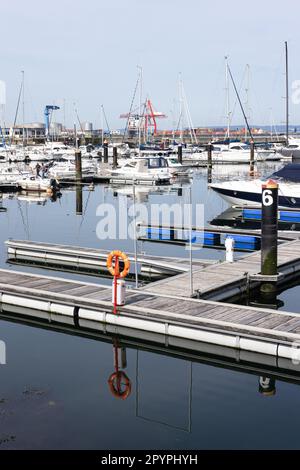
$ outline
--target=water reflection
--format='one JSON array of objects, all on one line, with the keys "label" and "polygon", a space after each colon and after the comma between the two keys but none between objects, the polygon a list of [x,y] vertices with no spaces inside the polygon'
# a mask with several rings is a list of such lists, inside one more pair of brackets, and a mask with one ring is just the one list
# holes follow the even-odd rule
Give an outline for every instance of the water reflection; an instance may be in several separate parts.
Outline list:
[{"label": "water reflection", "polygon": [[259,376],[259,393],[263,395],[263,396],[270,397],[274,396],[276,393],[276,382],[274,378],[266,377],[261,376],[260,378]]},{"label": "water reflection", "polygon": [[131,393],[132,385],[130,380],[126,374],[124,370],[127,366],[126,348],[120,346],[119,338],[114,338],[113,341],[114,365],[114,371],[109,377],[108,381],[109,389],[112,395],[116,398],[120,399],[125,400],[129,397]]},{"label": "water reflection", "polygon": [[83,199],[82,189],[82,184],[80,183],[76,185],[76,215],[82,215]]},{"label": "water reflection", "polygon": [[[218,226],[227,227],[244,230],[260,230],[261,226],[261,221],[259,218],[255,219],[250,219],[245,213],[242,208],[230,207],[210,220],[210,225],[214,226]],[[278,225],[279,230],[295,231],[300,230],[300,223],[292,221],[290,222],[279,220]]]},{"label": "water reflection", "polygon": [[277,297],[278,295],[278,290],[276,291],[277,290],[270,292],[264,292],[259,289],[257,289],[250,295],[250,299],[249,300],[248,305],[259,308],[265,308],[269,309],[278,310],[284,307],[284,302]]},{"label": "water reflection", "polygon": [[[2,448],[129,448],[133,447],[141,448],[233,448],[277,447],[279,441],[282,447],[298,446],[294,426],[286,426],[286,421],[292,412],[296,423],[300,404],[300,366],[286,359],[211,345],[121,328],[121,335],[115,327],[88,320],[74,322],[71,317],[50,316],[44,312],[32,311],[19,306],[18,313],[2,304],[1,322],[1,338],[7,342],[8,358],[7,365],[0,368],[1,387],[0,398],[1,439],[4,435],[16,436],[14,440],[0,444]],[[265,432],[274,424],[277,433]],[[262,397],[276,397],[276,399],[264,401]],[[247,443],[242,439],[246,429]],[[262,425],[257,430],[257,419]]]}]

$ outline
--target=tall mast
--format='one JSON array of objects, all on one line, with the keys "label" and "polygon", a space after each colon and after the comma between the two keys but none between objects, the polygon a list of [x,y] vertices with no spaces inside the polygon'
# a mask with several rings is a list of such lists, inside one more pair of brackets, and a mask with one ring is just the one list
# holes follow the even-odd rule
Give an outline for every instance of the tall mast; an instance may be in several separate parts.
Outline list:
[{"label": "tall mast", "polygon": [[104,114],[103,103],[101,106],[101,142],[103,148],[104,136]]},{"label": "tall mast", "polygon": [[225,56],[225,79],[226,99],[226,105],[227,125],[227,133],[226,135],[228,139],[228,143],[230,139],[230,103],[229,86],[229,82],[228,63],[228,56]]},{"label": "tall mast", "polygon": [[286,138],[287,146],[289,143],[289,72],[288,53],[288,44],[289,43],[285,42],[285,54],[286,78]]},{"label": "tall mast", "polygon": [[181,145],[183,142],[183,104],[183,100],[182,85],[183,87],[181,74],[180,72],[179,77],[179,111],[180,129],[180,139]]},{"label": "tall mast", "polygon": [[[246,114],[248,119],[250,119],[250,114],[249,99],[250,81],[250,67],[248,63],[246,66],[246,75],[247,73],[246,82],[246,90],[245,88],[246,96],[246,107],[245,105],[246,110]],[[247,139],[247,126],[245,126],[245,142]]]},{"label": "tall mast", "polygon": [[172,129],[173,144],[175,140],[175,133],[176,123],[175,112],[176,114],[175,108],[176,110],[175,97],[173,100],[173,108],[171,112],[172,116],[172,124],[173,130]]},{"label": "tall mast", "polygon": [[25,99],[24,82],[24,72],[23,70],[21,71],[22,75],[22,118],[23,124],[22,135],[23,147],[25,143]]},{"label": "tall mast", "polygon": [[139,66],[139,82],[140,80],[139,87],[139,112],[138,131],[138,146],[139,146],[138,150],[138,154],[140,157],[141,139],[141,128],[142,110],[142,71],[142,67]]},{"label": "tall mast", "polygon": [[253,136],[250,128],[246,114],[241,101],[236,85],[234,80],[233,77],[230,67],[228,65],[228,71],[237,97],[246,125],[251,139],[251,142],[254,142]]}]

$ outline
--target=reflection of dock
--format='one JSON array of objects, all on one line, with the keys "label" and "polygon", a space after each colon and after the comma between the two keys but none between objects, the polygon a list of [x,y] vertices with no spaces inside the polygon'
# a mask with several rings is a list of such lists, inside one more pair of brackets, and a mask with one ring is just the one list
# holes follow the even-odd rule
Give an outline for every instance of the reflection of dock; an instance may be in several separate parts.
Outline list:
[{"label": "reflection of dock", "polygon": [[[253,351],[279,358],[292,359],[297,352],[294,345],[300,343],[300,319],[298,314],[234,305],[153,293],[141,289],[128,291],[126,297],[126,305],[119,308],[119,314],[112,314],[111,291],[110,287],[58,278],[4,270],[0,270],[0,288],[2,309],[23,313],[24,306],[29,308],[31,317],[39,316],[37,311],[43,311],[45,320],[64,322],[67,315],[70,324],[78,324],[83,327],[93,322],[96,329],[106,328],[110,325],[118,332],[119,328],[132,328],[139,334],[143,332],[161,334],[167,342],[173,338],[179,338],[193,341],[196,349],[200,342],[223,346],[242,351]],[[290,251],[295,251],[293,246]]]},{"label": "reflection of dock", "polygon": [[300,385],[300,363],[284,358],[278,358],[250,351],[238,350],[211,344],[173,337],[166,338],[162,335],[111,325],[98,324],[91,320],[80,322],[70,321],[70,317],[61,315],[58,322],[50,313],[46,317],[44,312],[36,310],[33,319],[31,310],[19,308],[22,313],[22,317],[9,309],[0,314],[1,319],[30,326],[77,336],[108,343],[114,343],[117,334],[118,343],[120,348],[129,348],[193,362],[245,373],[253,375],[270,377],[279,380]]}]

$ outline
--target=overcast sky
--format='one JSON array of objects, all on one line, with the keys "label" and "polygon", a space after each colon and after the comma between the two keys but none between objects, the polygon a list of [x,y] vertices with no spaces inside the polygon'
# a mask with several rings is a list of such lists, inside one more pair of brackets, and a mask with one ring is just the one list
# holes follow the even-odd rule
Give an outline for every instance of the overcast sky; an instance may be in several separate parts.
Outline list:
[{"label": "overcast sky", "polygon": [[[75,121],[74,102],[82,121],[92,121],[96,127],[100,126],[100,107],[102,102],[111,128],[120,128],[125,125],[118,115],[129,110],[138,72],[137,65],[143,66],[143,96],[149,95],[156,109],[168,115],[168,119],[160,121],[160,128],[172,127],[173,113],[178,111],[178,77],[181,72],[194,126],[225,125],[225,89],[224,56],[228,55],[232,71],[244,103],[246,83],[241,84],[246,65],[250,64],[250,90],[249,95],[251,124],[269,124],[273,120],[280,125],[284,120],[284,40],[289,41],[290,61],[290,83],[300,78],[300,29],[299,25],[300,5],[299,0],[287,0],[280,6],[271,0],[244,2],[237,0],[217,1],[183,0],[50,0],[46,2],[38,0],[1,0],[1,79],[7,83],[6,123],[11,123],[14,116],[21,79],[21,70],[25,70],[25,121],[43,121],[44,104],[62,105],[65,99],[66,124],[71,127]],[[291,123],[300,123],[300,104],[291,106]],[[236,108],[232,124],[242,123],[241,112]],[[63,111],[56,111],[55,121],[63,122]],[[235,98],[231,89],[231,107],[234,107]]]}]

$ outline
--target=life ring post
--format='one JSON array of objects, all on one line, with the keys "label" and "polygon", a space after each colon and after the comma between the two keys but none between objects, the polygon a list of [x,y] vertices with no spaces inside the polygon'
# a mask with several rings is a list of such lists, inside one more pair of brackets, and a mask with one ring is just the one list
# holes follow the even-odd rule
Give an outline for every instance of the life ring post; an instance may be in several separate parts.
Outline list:
[{"label": "life ring post", "polygon": [[[112,295],[113,310],[114,314],[117,314],[117,305],[124,305],[125,301],[125,283],[121,279],[126,277],[129,271],[130,267],[130,262],[127,256],[122,252],[118,250],[114,250],[108,255],[107,260],[107,267],[109,271],[113,276]],[[124,264],[124,269],[120,272],[119,259],[121,258]]]},{"label": "life ring post", "polygon": [[114,289],[113,301],[114,311],[113,309],[114,314],[117,314],[117,282],[119,274],[119,259],[117,255],[116,254],[115,261],[115,273],[113,283],[113,291]]}]

